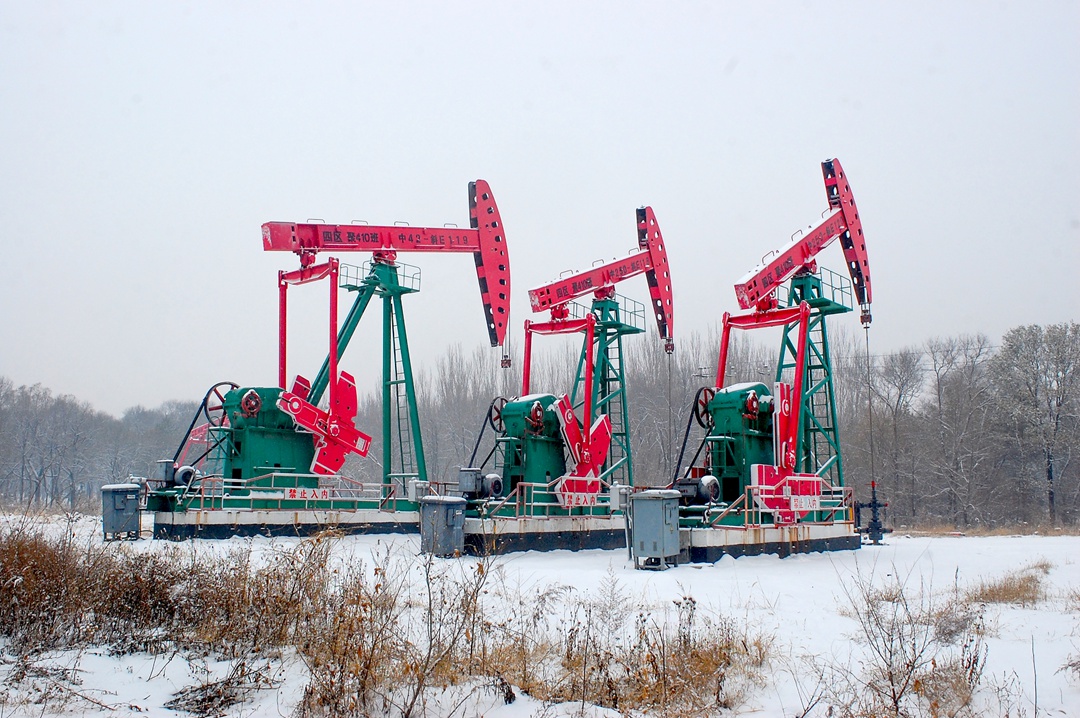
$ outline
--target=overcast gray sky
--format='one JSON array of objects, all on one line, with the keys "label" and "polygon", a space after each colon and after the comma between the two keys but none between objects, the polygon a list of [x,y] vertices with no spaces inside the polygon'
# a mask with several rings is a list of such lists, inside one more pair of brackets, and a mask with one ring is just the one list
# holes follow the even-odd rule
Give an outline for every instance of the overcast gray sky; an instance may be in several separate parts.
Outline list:
[{"label": "overcast gray sky", "polygon": [[[676,300],[675,337],[716,324],[724,311],[737,309],[732,285],[765,254],[817,219],[825,205],[819,162],[837,156],[848,173],[867,233],[875,301],[871,345],[881,352],[935,336],[984,331],[996,341],[1012,325],[1078,320],[1080,235],[1080,2],[788,2],[544,3],[284,3],[6,2],[0,5],[0,222],[6,269],[0,288],[0,374],[19,384],[39,383],[117,414],[131,406],[197,398],[217,379],[266,386],[276,382],[276,270],[296,266],[295,256],[261,251],[260,224],[272,220],[468,225],[467,182],[488,179],[502,213],[512,262],[514,339],[519,347],[529,288],[635,246],[634,208],[652,204],[668,245]],[[423,268],[423,291],[406,299],[414,360],[429,364],[453,341],[469,348],[487,341],[471,257],[401,256]],[[325,351],[325,290],[294,290],[291,370],[313,375]],[[359,346],[343,363],[365,388],[379,377],[372,347]],[[619,287],[640,301],[648,298],[644,280]],[[832,247],[821,263],[842,271],[840,247]]]}]

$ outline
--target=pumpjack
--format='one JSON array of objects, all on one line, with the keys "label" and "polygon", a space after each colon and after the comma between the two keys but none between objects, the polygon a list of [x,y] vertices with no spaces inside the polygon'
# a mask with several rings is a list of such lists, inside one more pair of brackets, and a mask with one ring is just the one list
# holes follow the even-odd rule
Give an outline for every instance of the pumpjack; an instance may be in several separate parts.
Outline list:
[{"label": "pumpjack", "polygon": [[[698,390],[687,421],[687,438],[694,419],[706,432],[688,468],[680,474],[682,451],[670,486],[680,494],[680,525],[688,532],[690,559],[714,561],[724,554],[777,553],[858,548],[860,542],[852,521],[853,497],[844,480],[826,318],[851,311],[857,301],[864,328],[871,324],[871,280],[862,224],[847,177],[837,159],[821,163],[828,207],[817,225],[768,256],[734,286],[741,313],[724,313],[715,384]],[[727,383],[731,331],[769,328],[782,327],[781,349],[772,387],[761,381]],[[816,256],[839,239],[851,281],[817,265]]]},{"label": "pumpjack", "polygon": [[[465,526],[466,546],[475,551],[622,546],[626,536],[621,501],[633,485],[633,467],[622,353],[623,337],[644,332],[645,305],[615,293],[615,285],[643,273],[649,285],[651,310],[667,352],[672,353],[673,301],[667,250],[651,206],[637,209],[638,248],[629,255],[528,291],[533,312],[551,312],[548,321],[526,321],[521,396],[493,400],[486,425],[497,434],[492,450],[480,464],[475,463],[483,429],[467,466],[460,470],[457,491],[468,500],[468,519]],[[532,349],[536,335],[584,334],[573,387],[568,394],[535,393],[532,386]],[[588,308],[574,301],[592,294]],[[494,471],[484,469],[494,455]]]},{"label": "pumpjack", "polygon": [[[419,291],[420,269],[396,261],[400,252],[465,252],[473,255],[491,346],[504,347],[509,317],[510,265],[501,217],[487,181],[477,180],[469,185],[470,229],[271,222],[262,225],[263,250],[292,252],[299,256],[300,268],[279,272],[279,363],[277,387],[241,387],[229,381],[218,384],[208,392],[172,460],[162,460],[158,487],[148,493],[148,509],[155,512],[156,535],[171,538],[258,533],[295,533],[335,526],[353,531],[416,531],[418,497],[427,491],[427,475],[401,296]],[[348,455],[367,456],[373,438],[356,427],[357,397],[355,378],[338,365],[367,308],[375,296],[382,299],[382,482],[370,485],[340,474]],[[298,374],[287,390],[287,288],[325,280],[329,282],[329,351],[313,381]],[[316,264],[319,252],[371,254],[362,267],[343,264],[335,257]],[[343,322],[338,319],[339,286],[357,295]],[[510,361],[503,348],[503,366]]]}]

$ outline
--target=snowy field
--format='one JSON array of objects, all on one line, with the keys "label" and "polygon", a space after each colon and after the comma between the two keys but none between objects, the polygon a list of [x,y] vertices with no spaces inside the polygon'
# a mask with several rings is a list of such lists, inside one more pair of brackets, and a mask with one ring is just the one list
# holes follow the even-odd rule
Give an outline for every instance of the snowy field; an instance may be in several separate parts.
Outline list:
[{"label": "snowy field", "polygon": [[[771,638],[770,658],[763,675],[750,682],[738,706],[723,714],[785,716],[828,715],[828,699],[813,700],[822,693],[819,677],[861,676],[873,662],[849,607],[858,600],[860,586],[888,587],[898,581],[910,595],[930,593],[941,606],[947,597],[1010,574],[1037,572],[1042,577],[1043,597],[1032,605],[987,603],[984,611],[986,659],[973,715],[1080,716],[1080,682],[1063,665],[1080,654],[1080,566],[1077,562],[1080,536],[1004,536],[984,537],[892,535],[884,546],[827,554],[726,558],[715,564],[679,566],[662,572],[636,571],[625,551],[529,552],[498,557],[493,565],[500,581],[536,594],[553,585],[565,586],[583,601],[616,585],[620,592],[663,613],[684,596],[692,596],[703,613],[731,619]],[[20,664],[5,650],[0,668],[0,716],[79,715],[184,715],[164,707],[180,690],[226,672],[230,664],[209,657],[133,653],[114,657],[106,648],[51,653],[35,662],[38,677],[14,679]],[[481,685],[452,688],[431,698],[424,714],[516,718],[568,715],[617,716],[618,712],[577,704],[547,705],[516,692],[517,700],[507,705],[498,691]],[[226,712],[231,716],[291,716],[307,683],[303,663],[285,657],[271,665],[272,687],[255,692]],[[343,561],[371,560],[390,546],[407,555],[419,553],[417,536],[351,536],[334,540],[333,556]],[[298,544],[298,539],[252,539],[187,542],[179,550],[221,554],[250,545],[254,559]],[[71,524],[60,518],[44,520],[52,531],[74,530],[79,541],[100,542],[100,523],[92,517],[79,517]],[[171,544],[143,539],[127,546],[139,552],[160,551]],[[46,706],[33,702],[47,693],[51,698]],[[467,567],[476,559],[457,559]]]}]

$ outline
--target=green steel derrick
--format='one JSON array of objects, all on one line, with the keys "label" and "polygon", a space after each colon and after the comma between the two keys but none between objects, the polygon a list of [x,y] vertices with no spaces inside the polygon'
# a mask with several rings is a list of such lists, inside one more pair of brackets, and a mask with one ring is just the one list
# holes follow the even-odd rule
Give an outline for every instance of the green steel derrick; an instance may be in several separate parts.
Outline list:
[{"label": "green steel derrick", "polygon": [[[601,415],[607,415],[611,421],[612,441],[601,478],[605,483],[634,486],[629,413],[623,365],[623,336],[644,333],[644,305],[620,294],[612,298],[594,299],[590,310],[596,321],[593,345],[583,344],[579,358],[571,398],[574,409],[584,407],[585,366],[589,355],[595,357],[591,403],[593,416],[583,418],[588,427]],[[571,317],[575,315],[575,309],[582,305],[572,304]]]},{"label": "green steel derrick", "polygon": [[[427,480],[427,476],[406,327],[401,296],[419,291],[420,269],[409,265],[382,261],[370,261],[359,267],[343,264],[340,286],[356,293],[356,297],[338,333],[338,359],[342,356],[373,297],[381,297],[383,328],[382,355],[382,420],[383,482],[394,485],[402,492],[410,479]],[[319,401],[327,385],[329,370],[329,356],[313,381],[311,390],[312,404]]]},{"label": "green steel derrick", "polygon": [[[847,521],[851,510],[851,490],[845,486],[827,322],[830,316],[852,311],[857,301],[863,326],[869,326],[871,297],[870,272],[862,226],[847,177],[836,159],[822,162],[822,174],[829,206],[817,225],[795,235],[786,245],[769,254],[734,286],[741,314],[725,314],[715,383],[698,391],[691,414],[707,432],[688,470],[680,476],[678,465],[671,485],[680,491],[686,520],[708,525],[727,522],[748,525],[768,519],[773,525],[791,527],[805,522],[821,525]],[[760,383],[726,384],[731,330],[781,328],[782,335],[773,388]],[[851,280],[817,266],[816,255],[839,239]]]},{"label": "green steel derrick", "polygon": [[[562,473],[551,473],[554,464],[546,454],[531,456],[526,449],[530,435],[512,436],[510,425],[495,429],[522,446],[523,454],[503,463],[512,470],[519,460],[524,474],[539,474],[529,463],[543,463],[543,477],[558,498],[558,507],[569,514],[602,506],[613,485],[631,486],[633,481],[630,427],[623,362],[622,336],[644,332],[645,305],[615,295],[614,285],[643,273],[649,286],[651,309],[666,351],[672,353],[673,298],[667,252],[652,208],[643,206],[636,211],[638,247],[627,256],[603,263],[594,263],[593,267],[528,291],[533,312],[550,311],[550,320],[541,322],[526,321],[521,396],[503,405],[503,411],[519,403],[535,409],[533,428],[524,434],[537,434],[546,414],[554,414],[567,458],[558,460]],[[561,395],[531,393],[532,342],[534,335],[584,334],[571,392]],[[467,468],[460,483],[464,487],[477,486],[478,467]],[[482,487],[480,491],[463,487],[462,492],[480,497],[491,493]],[[573,301],[591,294],[589,309]],[[541,395],[547,399],[546,407],[536,400]],[[492,411],[498,413],[497,399]]]},{"label": "green steel derrick", "polygon": [[[795,471],[821,476],[834,486],[844,486],[831,356],[826,320],[828,316],[853,311],[851,285],[842,276],[821,267],[817,274],[803,273],[792,278],[787,293],[787,306],[794,307],[804,300],[811,308],[806,340],[806,357],[803,375],[802,408],[797,414],[798,424]],[[784,327],[775,381],[791,381],[795,373],[799,323],[791,323]]]}]

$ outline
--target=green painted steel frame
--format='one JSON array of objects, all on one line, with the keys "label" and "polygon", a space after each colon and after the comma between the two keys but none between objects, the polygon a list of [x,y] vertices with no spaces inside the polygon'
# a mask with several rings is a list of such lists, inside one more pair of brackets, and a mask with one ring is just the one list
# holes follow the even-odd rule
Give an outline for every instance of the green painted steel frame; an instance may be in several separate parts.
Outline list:
[{"label": "green painted steel frame", "polygon": [[[359,293],[338,332],[338,359],[340,360],[373,296],[381,296],[383,303],[383,377],[382,382],[383,426],[383,482],[389,484],[396,478],[414,477],[426,482],[427,475],[404,315],[401,300],[402,295],[418,291],[418,287],[401,284],[398,265],[378,261],[370,263],[370,270],[359,283],[344,279],[341,286]],[[415,473],[407,471],[405,450],[399,414],[395,423],[394,410],[398,406],[390,400],[395,396],[394,388],[404,384],[415,468]],[[328,384],[329,356],[312,383],[310,402],[317,405]],[[395,354],[400,346],[401,376],[397,376]],[[397,448],[399,472],[394,471],[394,449]],[[398,441],[394,442],[394,423],[398,426]]]},{"label": "green painted steel frame", "polygon": [[[795,276],[791,281],[788,292],[788,306],[797,306],[803,299],[811,306],[811,315],[807,330],[807,347],[802,406],[798,414],[799,425],[796,452],[796,471],[817,474],[834,486],[844,486],[831,358],[826,319],[830,315],[852,311],[850,307],[829,298],[825,289],[820,275],[806,273]],[[795,369],[798,323],[785,325],[776,372],[776,382]]]},{"label": "green painted steel frame", "polygon": [[577,408],[584,404],[584,397],[578,399],[579,393],[583,393],[585,362],[590,353],[595,357],[592,404],[594,416],[583,418],[586,432],[597,417],[608,412],[613,404],[618,404],[615,411],[622,425],[617,427],[613,424],[612,443],[605,469],[600,478],[607,482],[633,486],[633,467],[629,428],[629,415],[626,397],[622,357],[622,336],[643,333],[645,329],[622,322],[620,303],[614,299],[593,299],[590,312],[597,318],[593,347],[583,341],[571,397],[572,405]]}]

